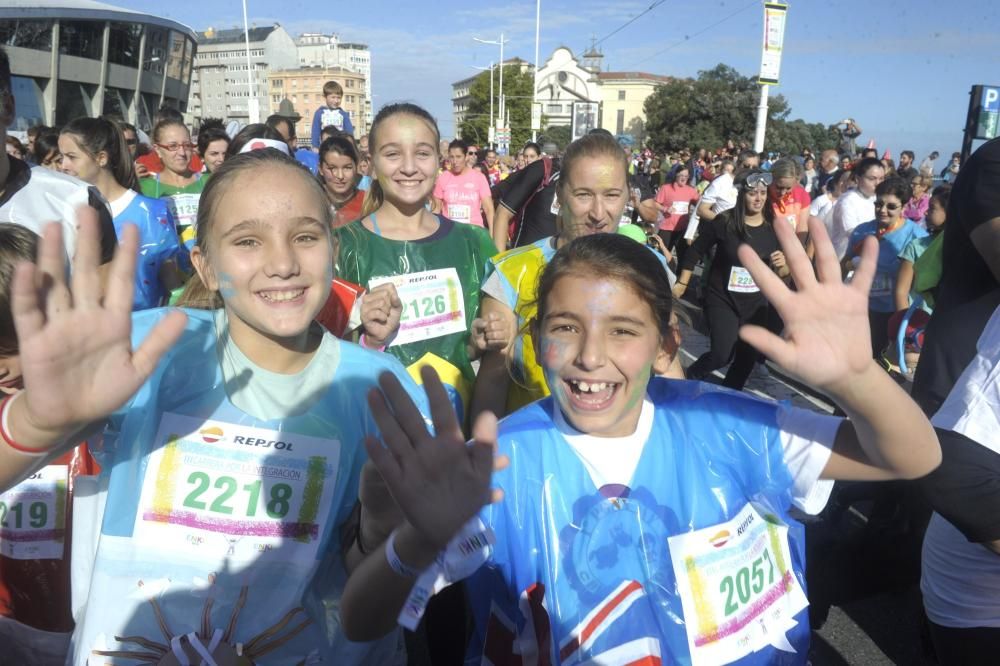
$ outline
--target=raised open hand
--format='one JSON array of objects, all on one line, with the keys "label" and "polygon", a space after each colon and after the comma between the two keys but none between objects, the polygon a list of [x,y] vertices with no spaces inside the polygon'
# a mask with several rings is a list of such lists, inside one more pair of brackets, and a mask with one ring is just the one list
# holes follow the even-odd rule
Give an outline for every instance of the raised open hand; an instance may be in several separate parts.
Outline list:
[{"label": "raised open hand", "polygon": [[747,246],[739,247],[739,257],[764,295],[782,318],[785,328],[782,338],[759,326],[745,326],[740,329],[740,336],[803,382],[834,394],[844,389],[852,377],[868,368],[873,363],[868,318],[868,295],[875,271],[878,243],[872,238],[866,240],[861,251],[861,261],[850,284],[844,284],[836,254],[823,224],[817,220],[810,220],[810,232],[815,247],[816,271],[790,225],[774,224],[775,230],[797,290],[793,291]]},{"label": "raised open hand", "polygon": [[368,401],[386,446],[372,437],[365,442],[368,453],[407,520],[435,550],[443,549],[464,524],[491,500],[490,482],[497,438],[497,422],[492,414],[486,413],[476,420],[472,442],[467,445],[450,400],[435,371],[424,365],[421,374],[430,405],[435,434],[430,434],[423,417],[394,375],[383,372],[379,380],[382,391],[372,390]]},{"label": "raised open hand", "polygon": [[403,307],[395,286],[390,283],[385,283],[375,287],[366,293],[362,299],[361,316],[366,341],[369,346],[376,347],[386,345],[399,328]]},{"label": "raised open hand", "polygon": [[138,230],[132,225],[125,226],[109,272],[106,291],[103,295],[99,271],[100,245],[97,213],[88,207],[78,210],[79,233],[69,286],[66,280],[65,254],[60,224],[46,225],[39,246],[37,265],[28,263],[17,266],[12,287],[12,312],[17,333],[25,392],[20,400],[27,425],[40,433],[50,434],[53,441],[85,425],[103,419],[126,402],[150,375],[162,355],[179,339],[187,317],[179,311],[168,313],[150,332],[138,349],[132,349],[131,338],[134,274],[138,244]]}]

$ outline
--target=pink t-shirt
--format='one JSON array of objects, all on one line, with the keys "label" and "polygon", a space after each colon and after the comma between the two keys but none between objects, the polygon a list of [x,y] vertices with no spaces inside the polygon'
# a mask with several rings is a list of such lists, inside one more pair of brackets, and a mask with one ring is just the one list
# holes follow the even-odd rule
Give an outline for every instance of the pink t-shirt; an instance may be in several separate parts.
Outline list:
[{"label": "pink t-shirt", "polygon": [[664,206],[664,216],[660,222],[659,228],[666,231],[672,231],[679,226],[685,226],[690,212],[697,204],[699,197],[697,190],[689,185],[679,186],[674,183],[661,185],[654,200]]},{"label": "pink t-shirt", "polygon": [[489,185],[486,178],[478,169],[467,169],[459,176],[450,171],[445,171],[438,175],[433,194],[434,197],[444,202],[442,214],[457,222],[470,223],[484,227],[481,207],[484,201],[488,205],[492,205],[492,197]]}]

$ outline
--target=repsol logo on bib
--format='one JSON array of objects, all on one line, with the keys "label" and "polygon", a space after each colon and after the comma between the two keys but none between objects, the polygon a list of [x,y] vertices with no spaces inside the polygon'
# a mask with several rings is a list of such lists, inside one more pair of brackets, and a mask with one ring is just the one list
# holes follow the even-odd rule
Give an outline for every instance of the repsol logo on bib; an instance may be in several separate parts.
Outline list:
[{"label": "repsol logo on bib", "polygon": [[293,451],[293,443],[279,440],[270,440],[261,438],[247,437],[236,435],[231,438],[232,443],[262,448],[273,448],[277,450]]}]

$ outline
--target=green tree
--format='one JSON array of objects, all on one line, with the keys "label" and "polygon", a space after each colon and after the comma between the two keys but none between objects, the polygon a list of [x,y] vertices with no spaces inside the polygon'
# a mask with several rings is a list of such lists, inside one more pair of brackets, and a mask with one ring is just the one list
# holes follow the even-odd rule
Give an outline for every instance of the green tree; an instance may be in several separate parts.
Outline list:
[{"label": "green tree", "polygon": [[[723,145],[727,140],[753,142],[760,89],[755,79],[743,76],[729,65],[719,64],[713,69],[699,72],[696,79],[676,79],[660,86],[645,102],[647,142],[656,151],[674,151],[682,149],[713,148]],[[783,95],[770,95],[768,102],[768,114],[765,150],[778,150],[785,153],[799,152],[804,146],[819,150],[836,146],[836,135],[823,125],[799,120],[787,120],[791,109]]]},{"label": "green tree", "polygon": [[[515,150],[531,139],[531,112],[532,90],[534,82],[532,71],[528,67],[506,66],[504,70],[504,94],[512,132],[511,147]],[[483,145],[488,141],[490,121],[490,72],[486,71],[478,75],[470,87],[470,101],[464,120],[459,129],[459,134],[463,140]],[[494,71],[494,114],[498,114],[499,94],[499,66]]]},{"label": "green tree", "polygon": [[571,140],[571,128],[567,125],[555,125],[553,126],[547,126],[538,138],[539,144],[543,146],[549,142],[553,143],[558,147],[560,151],[564,150]]}]

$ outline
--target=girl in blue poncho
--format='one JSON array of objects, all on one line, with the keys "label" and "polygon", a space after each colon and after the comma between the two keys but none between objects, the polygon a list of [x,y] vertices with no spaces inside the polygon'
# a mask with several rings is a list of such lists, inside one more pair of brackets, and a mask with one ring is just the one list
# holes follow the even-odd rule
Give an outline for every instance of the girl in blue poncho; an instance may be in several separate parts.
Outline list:
[{"label": "girl in blue poncho", "polygon": [[[138,233],[125,225],[105,294],[99,287],[95,220],[82,218],[71,283],[67,284],[59,229],[49,226],[41,240],[38,263],[18,266],[11,295],[25,389],[0,404],[0,489],[11,485],[88,435],[103,469],[84,505],[76,506],[72,585],[76,624],[69,663],[369,663],[401,663],[398,635],[373,644],[349,643],[338,626],[337,607],[347,571],[388,532],[369,519],[360,538],[354,516],[365,453],[361,441],[377,433],[364,398],[382,370],[394,374],[416,394],[415,386],[395,359],[339,340],[313,322],[330,293],[333,259],[329,207],[319,184],[303,167],[275,150],[259,150],[225,161],[203,192],[192,259],[201,280],[220,302],[215,310],[132,312]],[[377,340],[392,334],[400,310],[376,298],[361,307],[367,333]]]},{"label": "girl in blue poncho", "polygon": [[[578,239],[558,252],[538,282],[538,313],[532,325],[538,355],[553,396],[519,410],[498,425],[488,414],[475,423],[473,443],[466,445],[439,389],[428,383],[437,436],[431,436],[406,396],[390,379],[370,401],[387,447],[370,442],[368,449],[406,517],[381,550],[361,564],[345,591],[341,613],[349,636],[370,639],[400,622],[412,623],[424,596],[444,582],[474,572],[467,584],[475,626],[468,657],[476,663],[805,663],[808,645],[803,529],[788,514],[793,505],[814,513],[823,507],[833,479],[919,478],[939,464],[940,450],[931,427],[916,405],[872,362],[867,330],[867,292],[875,270],[876,244],[866,240],[861,264],[851,285],[842,284],[836,256],[821,224],[814,224],[817,272],[789,226],[775,228],[798,289],[793,292],[747,247],[739,257],[786,324],[784,339],[757,327],[744,327],[740,335],[804,382],[832,395],[849,419],[820,415],[704,384],[656,378],[677,351],[678,339],[670,324],[670,292],[665,275],[645,248],[611,234]],[[483,452],[498,448],[493,504],[488,504],[490,468]],[[487,563],[477,569],[476,550]]]}]

